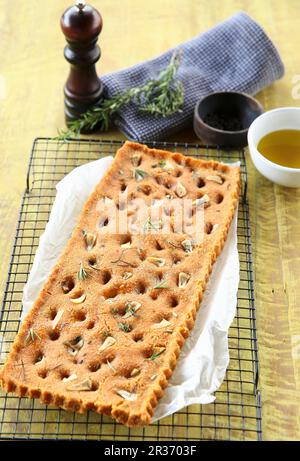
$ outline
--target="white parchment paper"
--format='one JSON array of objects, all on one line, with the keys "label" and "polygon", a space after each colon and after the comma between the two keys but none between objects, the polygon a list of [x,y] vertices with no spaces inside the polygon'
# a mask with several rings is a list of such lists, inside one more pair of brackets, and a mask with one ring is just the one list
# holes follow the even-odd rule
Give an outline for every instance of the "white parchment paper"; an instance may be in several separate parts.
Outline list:
[{"label": "white parchment paper", "polygon": [[[239,261],[237,247],[237,216],[235,216],[230,229],[226,243],[222,252],[215,264],[193,329],[183,348],[175,370],[163,397],[158,404],[153,421],[173,413],[186,406],[197,403],[205,404],[214,401],[214,393],[222,383],[229,362],[228,339],[228,330],[235,315],[239,277]],[[76,168],[57,184],[57,195],[44,233],[41,237],[29,278],[24,288],[22,319],[29,310],[53,267],[64,248],[77,221],[84,203],[112,162],[112,157],[106,157]]]}]

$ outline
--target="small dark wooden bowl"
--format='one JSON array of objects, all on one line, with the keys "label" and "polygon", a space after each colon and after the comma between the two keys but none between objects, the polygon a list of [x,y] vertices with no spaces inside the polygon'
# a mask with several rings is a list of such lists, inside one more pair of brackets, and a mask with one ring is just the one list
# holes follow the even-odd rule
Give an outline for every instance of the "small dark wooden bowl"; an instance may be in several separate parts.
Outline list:
[{"label": "small dark wooden bowl", "polygon": [[[197,136],[207,144],[225,147],[241,148],[247,145],[247,132],[253,120],[263,113],[263,107],[256,99],[244,93],[236,92],[216,92],[206,96],[197,103],[194,112],[194,130]],[[209,123],[216,124],[220,119],[224,120],[233,121],[238,121],[234,127],[223,129],[209,125]]]}]

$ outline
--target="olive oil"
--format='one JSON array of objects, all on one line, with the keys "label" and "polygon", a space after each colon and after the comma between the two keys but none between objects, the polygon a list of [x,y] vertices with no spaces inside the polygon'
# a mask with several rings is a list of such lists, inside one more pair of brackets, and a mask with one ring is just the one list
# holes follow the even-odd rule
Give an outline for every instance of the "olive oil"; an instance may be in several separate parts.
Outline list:
[{"label": "olive oil", "polygon": [[257,147],[258,151],[267,159],[282,166],[293,168],[300,168],[300,130],[290,130],[280,130],[269,133],[260,140]]}]

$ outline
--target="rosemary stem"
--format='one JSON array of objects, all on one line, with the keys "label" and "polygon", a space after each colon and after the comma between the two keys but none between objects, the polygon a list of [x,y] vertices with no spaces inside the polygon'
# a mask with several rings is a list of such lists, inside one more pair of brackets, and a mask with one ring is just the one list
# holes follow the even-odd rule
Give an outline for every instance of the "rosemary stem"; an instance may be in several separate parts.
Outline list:
[{"label": "rosemary stem", "polygon": [[130,88],[108,99],[104,99],[98,104],[83,114],[76,120],[70,123],[67,130],[58,130],[58,134],[56,140],[65,142],[70,138],[79,136],[84,131],[92,131],[96,126],[102,131],[106,131],[109,127],[113,117],[120,109],[131,102],[137,105],[140,111],[151,114],[155,116],[168,117],[179,111],[184,101],[184,91],[182,83],[175,78],[180,63],[181,53],[176,51],[171,58],[170,62],[166,68],[162,70],[156,79],[152,79],[146,82],[143,86]]}]

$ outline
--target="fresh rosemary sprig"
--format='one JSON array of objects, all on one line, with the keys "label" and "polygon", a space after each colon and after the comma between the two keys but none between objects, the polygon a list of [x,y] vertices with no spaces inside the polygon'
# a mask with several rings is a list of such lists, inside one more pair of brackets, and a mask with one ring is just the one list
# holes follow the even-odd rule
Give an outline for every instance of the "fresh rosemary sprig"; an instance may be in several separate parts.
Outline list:
[{"label": "fresh rosemary sprig", "polygon": [[141,87],[134,87],[117,94],[109,99],[104,99],[98,104],[82,115],[77,120],[70,122],[67,130],[58,130],[58,136],[54,139],[64,142],[73,137],[77,137],[84,131],[92,131],[96,126],[99,130],[104,131],[108,129],[112,118],[122,107],[131,102],[137,104],[140,111],[163,117],[169,116],[177,112],[179,112],[184,100],[184,91],[182,83],[175,78],[180,63],[181,53],[175,51],[167,67],[161,71],[157,78],[152,79],[148,81]]},{"label": "fresh rosemary sprig", "polygon": [[30,328],[28,332],[26,337],[25,342],[28,343],[32,342],[32,344],[35,340],[36,339],[42,340],[38,333],[32,328]]},{"label": "fresh rosemary sprig", "polygon": [[116,264],[122,267],[126,267],[129,266],[135,268],[137,267],[137,265],[126,261],[126,260],[123,259],[123,254],[127,251],[135,249],[133,248],[126,248],[122,250],[120,255],[117,260],[112,260],[111,263]]},{"label": "fresh rosemary sprig", "polygon": [[169,286],[168,286],[166,281],[164,280],[160,282],[153,287],[155,289],[169,289]]},{"label": "fresh rosemary sprig", "polygon": [[88,274],[85,269],[82,263],[81,261],[80,266],[77,276],[79,281],[80,280],[84,280],[87,279],[88,275]]},{"label": "fresh rosemary sprig", "polygon": [[164,351],[165,353],[165,350],[167,349],[163,348],[161,350],[155,353],[154,353],[148,358],[146,360],[152,361],[159,357]]},{"label": "fresh rosemary sprig", "polygon": [[162,224],[160,220],[158,223],[153,223],[150,217],[148,217],[148,218],[144,224],[143,227],[143,233],[146,233],[151,231],[152,230],[160,230],[162,226]]},{"label": "fresh rosemary sprig", "polygon": [[154,164],[151,165],[152,168],[162,167],[160,168],[164,169],[167,163],[165,160],[160,160],[158,163]]},{"label": "fresh rosemary sprig", "polygon": [[118,323],[118,326],[121,331],[122,329],[122,331],[127,333],[131,331],[131,326],[129,324],[125,323]]},{"label": "fresh rosemary sprig", "polygon": [[128,314],[128,316],[132,316],[138,318],[139,318],[139,316],[136,312],[137,309],[134,307],[130,307],[126,309],[126,314]]},{"label": "fresh rosemary sprig", "polygon": [[136,168],[134,171],[133,175],[136,181],[140,181],[144,179],[144,178],[148,176],[148,173],[140,169]]}]

